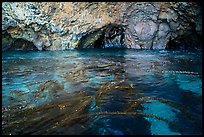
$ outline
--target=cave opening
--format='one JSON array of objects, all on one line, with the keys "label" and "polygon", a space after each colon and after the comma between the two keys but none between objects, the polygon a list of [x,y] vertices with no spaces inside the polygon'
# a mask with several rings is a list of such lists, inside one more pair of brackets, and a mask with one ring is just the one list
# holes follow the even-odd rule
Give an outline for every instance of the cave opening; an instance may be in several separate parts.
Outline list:
[{"label": "cave opening", "polygon": [[195,51],[201,49],[202,49],[202,40],[200,35],[198,34],[196,35],[192,33],[191,34],[180,36],[174,39],[173,40],[170,36],[169,42],[167,44],[166,49],[169,50],[190,50]]},{"label": "cave opening", "polygon": [[111,23],[112,24],[109,24],[100,28],[95,31],[89,33],[83,36],[82,37],[79,42],[77,49],[90,48],[126,48],[125,41],[124,43],[125,35],[125,31],[122,25],[115,24]]},{"label": "cave opening", "polygon": [[32,50],[37,51],[38,50],[36,46],[35,47],[34,43],[21,38],[19,38],[15,40],[12,45],[8,50],[19,50],[28,51]]}]

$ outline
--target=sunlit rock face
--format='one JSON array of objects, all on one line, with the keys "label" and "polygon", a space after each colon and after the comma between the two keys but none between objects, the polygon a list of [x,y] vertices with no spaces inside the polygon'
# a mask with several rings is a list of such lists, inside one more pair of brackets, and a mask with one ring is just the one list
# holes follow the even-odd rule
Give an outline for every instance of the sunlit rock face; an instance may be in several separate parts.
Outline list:
[{"label": "sunlit rock face", "polygon": [[[201,48],[202,26],[202,14],[200,4],[189,2],[111,2],[61,2],[57,3],[49,2],[2,2],[2,36],[4,35],[2,50],[6,50],[13,46],[14,46],[14,39],[23,39],[26,41],[32,42],[38,50],[63,50],[81,47],[115,47],[119,44],[112,44],[115,43],[121,43],[119,39],[123,39],[126,48],[147,49],[181,49],[191,47],[190,49],[194,49]],[[83,45],[81,38],[85,38],[94,40],[98,45],[93,46]],[[108,33],[104,32],[109,24],[117,24],[118,31],[110,30]],[[184,43],[189,43],[188,40],[191,35],[195,36],[189,40],[193,42],[187,45]],[[96,39],[90,38],[93,36],[92,33],[97,34]],[[104,39],[103,37],[110,39],[108,40],[99,40],[97,38]],[[115,31],[118,36],[113,36]],[[104,34],[112,35],[112,38]],[[87,43],[93,44],[93,40]],[[118,28],[122,28],[122,33]],[[176,44],[172,46],[172,42]]]},{"label": "sunlit rock face", "polygon": [[[132,48],[143,49],[166,49],[171,36],[171,40],[177,39],[179,37],[186,37],[187,33],[192,33],[192,35],[198,35],[196,42],[199,38],[198,37],[202,35],[202,23],[201,19],[202,15],[201,12],[201,8],[195,3],[191,3],[181,2],[177,3],[173,2],[151,2],[153,3],[145,2],[134,3],[129,7],[125,10],[123,21],[127,25],[126,34],[126,40],[127,44]],[[197,43],[193,45],[197,47]],[[179,44],[176,45],[179,46]]]}]

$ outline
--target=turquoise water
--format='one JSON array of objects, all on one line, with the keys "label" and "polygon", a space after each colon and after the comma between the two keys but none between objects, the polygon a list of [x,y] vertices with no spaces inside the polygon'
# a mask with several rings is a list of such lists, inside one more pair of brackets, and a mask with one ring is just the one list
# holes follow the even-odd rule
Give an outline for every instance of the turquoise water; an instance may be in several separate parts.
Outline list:
[{"label": "turquoise water", "polygon": [[149,50],[132,50],[128,49],[124,50],[114,49],[91,49],[87,50],[49,51],[16,51],[4,52],[2,56],[2,128],[3,134],[78,134],[87,135],[92,134],[99,135],[187,135],[202,134],[202,52],[176,51],[157,50],[153,51]]}]

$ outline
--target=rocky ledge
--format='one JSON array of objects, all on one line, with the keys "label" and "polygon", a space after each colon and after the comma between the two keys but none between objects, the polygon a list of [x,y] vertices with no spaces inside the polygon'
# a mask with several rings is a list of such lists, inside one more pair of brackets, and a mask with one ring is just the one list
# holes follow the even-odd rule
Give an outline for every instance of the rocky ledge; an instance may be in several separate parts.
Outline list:
[{"label": "rocky ledge", "polygon": [[202,48],[201,40],[202,36],[202,8],[199,3],[191,2],[111,2],[60,2],[56,3],[52,2],[2,2],[2,50],[62,50],[78,48],[96,48],[119,47],[142,49],[195,49]]}]

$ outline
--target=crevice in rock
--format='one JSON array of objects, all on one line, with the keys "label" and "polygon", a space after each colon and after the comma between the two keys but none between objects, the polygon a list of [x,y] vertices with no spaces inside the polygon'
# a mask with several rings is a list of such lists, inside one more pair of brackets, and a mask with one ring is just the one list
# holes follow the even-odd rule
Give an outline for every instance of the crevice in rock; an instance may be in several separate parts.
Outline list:
[{"label": "crevice in rock", "polygon": [[97,29],[97,30],[87,34],[81,38],[78,44],[78,49],[87,48],[126,48],[126,46],[124,44],[125,35],[125,31],[122,25],[114,24],[109,24],[101,28]]}]

